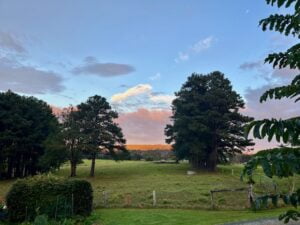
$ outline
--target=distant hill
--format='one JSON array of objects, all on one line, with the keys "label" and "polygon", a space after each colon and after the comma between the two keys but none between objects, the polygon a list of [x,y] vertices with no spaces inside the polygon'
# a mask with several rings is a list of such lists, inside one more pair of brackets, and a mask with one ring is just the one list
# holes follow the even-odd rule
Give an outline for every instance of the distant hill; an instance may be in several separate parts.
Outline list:
[{"label": "distant hill", "polygon": [[137,145],[133,144],[131,145],[126,145],[126,147],[129,151],[132,150],[140,150],[144,151],[153,150],[171,150],[171,145],[155,144],[157,145],[152,144],[154,145]]}]

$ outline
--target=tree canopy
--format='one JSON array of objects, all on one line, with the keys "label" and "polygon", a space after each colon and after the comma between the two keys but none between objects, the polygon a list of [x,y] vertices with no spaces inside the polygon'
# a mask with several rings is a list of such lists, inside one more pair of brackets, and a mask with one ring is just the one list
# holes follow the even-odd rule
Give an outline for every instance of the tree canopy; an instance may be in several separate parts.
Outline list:
[{"label": "tree canopy", "polygon": [[83,136],[83,150],[89,154],[92,160],[90,176],[94,176],[95,166],[95,160],[98,152],[103,151],[108,151],[113,158],[117,159],[117,152],[121,151],[125,152],[126,150],[125,146],[126,140],[125,140],[121,129],[115,121],[118,117],[118,114],[111,107],[104,97],[96,95],[89,98],[86,102],[82,103],[77,106],[78,114],[79,125]]},{"label": "tree canopy", "polygon": [[68,158],[70,162],[71,170],[70,176],[72,177],[76,176],[76,172],[77,166],[82,160],[82,150],[84,149],[83,145],[84,135],[82,131],[82,129],[79,122],[79,112],[72,107],[68,108],[70,109],[64,111],[62,114],[62,125],[61,136],[63,140],[65,148],[68,154]]},{"label": "tree canopy", "polygon": [[215,170],[217,163],[227,161],[229,156],[242,152],[248,146],[254,145],[251,141],[246,139],[243,132],[243,125],[253,119],[239,113],[239,109],[244,108],[244,102],[239,94],[233,90],[229,80],[225,78],[221,72],[213,72],[207,75],[197,74],[192,74],[184,84],[179,92],[175,93],[176,97],[172,104],[173,117],[171,117],[173,124],[166,126],[165,133],[167,137],[166,142],[173,144],[174,151],[178,159],[188,158],[194,167],[210,170]]},{"label": "tree canopy", "polygon": [[[27,97],[18,95],[10,91],[4,93],[0,93],[0,178],[9,178],[22,177],[35,174],[45,169],[38,165],[40,157],[44,155],[47,149],[47,145],[45,143],[51,135],[55,135],[59,128],[57,119],[52,113],[51,107],[44,102],[33,97]],[[47,168],[50,169],[51,165]]]}]

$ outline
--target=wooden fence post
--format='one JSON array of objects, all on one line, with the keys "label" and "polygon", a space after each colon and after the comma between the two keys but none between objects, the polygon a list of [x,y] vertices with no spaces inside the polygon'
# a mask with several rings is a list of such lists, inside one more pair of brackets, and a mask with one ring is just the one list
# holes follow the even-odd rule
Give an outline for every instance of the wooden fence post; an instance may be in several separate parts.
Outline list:
[{"label": "wooden fence post", "polygon": [[248,194],[249,204],[250,202],[250,207],[251,207],[254,201],[253,186],[253,184],[249,184]]},{"label": "wooden fence post", "polygon": [[214,209],[215,208],[214,201],[213,191],[210,191],[211,199],[211,208]]},{"label": "wooden fence post", "polygon": [[131,206],[132,204],[132,197],[131,193],[127,193],[126,195],[125,193],[124,201],[124,205],[127,206]]},{"label": "wooden fence post", "polygon": [[73,217],[74,213],[74,195],[72,192],[72,200],[71,204],[72,204],[71,214]]},{"label": "wooden fence post", "polygon": [[153,196],[153,207],[157,206],[156,205],[156,192],[154,189],[152,194]]},{"label": "wooden fence post", "polygon": [[107,207],[108,205],[108,192],[104,191],[103,192],[103,203],[104,207]]},{"label": "wooden fence post", "polygon": [[59,203],[58,200],[59,196],[58,195],[56,201],[55,214],[55,221],[57,218],[58,204]]}]

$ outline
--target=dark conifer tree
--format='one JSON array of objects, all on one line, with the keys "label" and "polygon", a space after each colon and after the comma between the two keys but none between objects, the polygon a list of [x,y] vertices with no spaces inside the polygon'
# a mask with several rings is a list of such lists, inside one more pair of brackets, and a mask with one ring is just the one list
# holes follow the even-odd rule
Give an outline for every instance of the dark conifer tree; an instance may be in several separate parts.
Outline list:
[{"label": "dark conifer tree", "polygon": [[222,162],[227,161],[229,157],[237,153],[241,153],[248,146],[254,145],[244,137],[243,129],[243,125],[253,119],[239,113],[239,109],[244,108],[244,102],[239,94],[233,90],[229,80],[225,78],[223,74],[219,72],[214,72],[207,75],[196,74],[192,74],[183,85],[180,91],[176,93],[176,98],[172,104],[172,108],[173,114],[172,118],[173,124],[166,126],[165,133],[168,138],[166,139],[167,143],[172,143],[174,151],[178,159],[182,159],[187,158],[195,168],[199,168],[214,171],[218,162]]}]

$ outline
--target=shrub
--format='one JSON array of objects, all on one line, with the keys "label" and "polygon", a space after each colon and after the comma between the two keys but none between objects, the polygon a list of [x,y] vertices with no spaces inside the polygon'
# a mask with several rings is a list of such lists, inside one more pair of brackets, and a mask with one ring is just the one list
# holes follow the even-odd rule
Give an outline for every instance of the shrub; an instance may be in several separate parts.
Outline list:
[{"label": "shrub", "polygon": [[72,179],[64,179],[51,176],[37,176],[16,181],[8,193],[6,197],[9,221],[14,222],[20,222],[26,220],[33,220],[38,215],[46,215],[50,218],[58,219],[70,217],[74,215],[89,216],[92,210],[93,191],[90,183],[84,180]]},{"label": "shrub", "polygon": [[0,221],[5,220],[7,215],[7,212],[6,207],[1,201],[0,204]]}]

